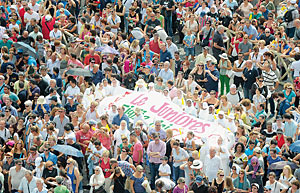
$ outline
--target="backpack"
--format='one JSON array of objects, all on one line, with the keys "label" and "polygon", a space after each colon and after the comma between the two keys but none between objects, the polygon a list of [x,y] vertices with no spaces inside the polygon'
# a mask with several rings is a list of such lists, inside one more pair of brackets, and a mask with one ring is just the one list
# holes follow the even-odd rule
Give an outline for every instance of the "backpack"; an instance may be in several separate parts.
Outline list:
[{"label": "backpack", "polygon": [[293,16],[292,12],[296,10],[297,9],[290,9],[292,10],[288,10],[284,15],[284,20],[285,22],[289,22],[293,21]]}]

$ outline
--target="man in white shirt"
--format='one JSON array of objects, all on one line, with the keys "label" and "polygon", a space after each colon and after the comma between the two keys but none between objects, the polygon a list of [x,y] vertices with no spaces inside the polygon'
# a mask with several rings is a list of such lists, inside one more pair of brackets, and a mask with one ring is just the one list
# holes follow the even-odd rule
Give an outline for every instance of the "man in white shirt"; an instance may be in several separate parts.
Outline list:
[{"label": "man in white shirt", "polygon": [[23,193],[32,193],[33,191],[37,186],[36,187],[36,182],[37,178],[34,176],[33,175],[31,171],[27,170],[25,173],[25,175],[22,179],[19,186],[19,192],[21,191]]},{"label": "man in white shirt", "polygon": [[65,97],[70,96],[77,96],[80,92],[80,91],[79,87],[78,87],[75,79],[71,79],[70,81],[70,85],[68,86],[65,93]]},{"label": "man in white shirt", "polygon": [[43,34],[39,31],[39,26],[37,25],[35,25],[32,32],[29,33],[29,36],[33,38],[35,40],[37,39],[35,38],[39,35],[41,35],[43,38]]},{"label": "man in white shirt", "polygon": [[56,24],[54,24],[53,27],[54,27],[52,31],[51,29],[49,36],[50,36],[50,44],[53,45],[54,45],[54,41],[57,40],[61,41],[62,39],[62,33],[59,29],[59,26]]},{"label": "man in white shirt", "polygon": [[41,19],[40,18],[39,14],[31,9],[32,8],[26,7],[25,10],[26,11],[24,15],[24,21],[26,24],[27,25],[28,25],[31,19],[35,18],[37,22]]},{"label": "man in white shirt", "polygon": [[215,147],[211,147],[209,150],[209,155],[207,155],[205,159],[204,164],[203,170],[205,174],[208,178],[209,182],[212,182],[214,178],[218,177],[217,176],[217,172],[222,168],[221,165],[221,159],[220,157],[216,155],[216,149]]},{"label": "man in white shirt", "polygon": [[269,179],[270,180],[266,182],[266,186],[270,186],[272,190],[271,192],[274,193],[278,193],[283,192],[281,191],[285,189],[285,186],[281,183],[278,181],[276,181],[276,174],[274,172],[270,172],[268,177]]},{"label": "man in white shirt", "polygon": [[2,120],[0,122],[0,138],[1,138],[5,141],[7,141],[11,136],[11,135],[8,129],[6,128],[5,127],[5,122],[6,121]]},{"label": "man in white shirt", "polygon": [[178,49],[177,45],[172,42],[172,37],[168,36],[166,39],[167,45],[166,43],[167,49],[171,54],[172,56],[173,59],[174,57],[174,53],[179,50]]},{"label": "man in white shirt", "polygon": [[294,71],[293,75],[294,79],[295,77],[299,77],[300,75],[300,55],[298,52],[295,56],[295,60],[297,61],[292,62],[290,69],[290,70]]},{"label": "man in white shirt", "polygon": [[25,175],[26,170],[23,166],[22,168],[22,161],[20,160],[16,160],[15,162],[15,166],[11,168],[10,167],[8,181],[9,192],[17,192],[21,183],[22,179]]}]

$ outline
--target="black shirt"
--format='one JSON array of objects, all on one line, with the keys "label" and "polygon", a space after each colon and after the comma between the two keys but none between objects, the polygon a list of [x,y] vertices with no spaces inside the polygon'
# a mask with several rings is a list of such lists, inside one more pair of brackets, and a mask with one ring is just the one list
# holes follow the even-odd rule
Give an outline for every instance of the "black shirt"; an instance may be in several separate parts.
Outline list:
[{"label": "black shirt", "polygon": [[118,178],[114,179],[114,187],[113,192],[116,193],[124,193],[125,189],[124,187],[125,187],[126,176],[123,177],[121,174]]},{"label": "black shirt", "polygon": [[197,183],[193,183],[192,186],[192,188],[190,189],[192,189],[194,193],[207,193],[208,191],[208,186],[207,185],[203,183],[202,185],[198,186]]},{"label": "black shirt", "polygon": [[175,6],[174,1],[172,0],[163,0],[159,2],[161,3],[160,4],[162,7],[162,15],[165,16],[170,16],[172,15],[172,11],[167,11],[166,8],[173,8],[171,7]]},{"label": "black shirt", "polygon": [[10,90],[11,91],[13,92],[14,90],[14,84],[19,78],[17,73],[13,72],[11,75],[6,74],[4,75],[7,80],[7,75],[9,76],[8,81],[8,85],[11,87]]},{"label": "black shirt", "polygon": [[31,44],[35,42],[33,38],[30,36],[29,36],[26,38],[22,36],[20,36],[17,40],[19,41],[17,42],[22,42],[27,44],[31,46],[33,45]]},{"label": "black shirt", "polygon": [[[154,29],[156,26],[160,26],[161,24],[161,22],[157,19],[156,18],[153,22],[151,19],[147,21],[147,25],[150,26],[152,26]],[[148,29],[147,27],[147,33],[148,31],[149,27]]]},{"label": "black shirt", "polygon": [[262,40],[265,40],[266,44],[266,46],[270,44],[274,39],[275,41],[275,37],[272,35],[267,36],[261,37]]}]

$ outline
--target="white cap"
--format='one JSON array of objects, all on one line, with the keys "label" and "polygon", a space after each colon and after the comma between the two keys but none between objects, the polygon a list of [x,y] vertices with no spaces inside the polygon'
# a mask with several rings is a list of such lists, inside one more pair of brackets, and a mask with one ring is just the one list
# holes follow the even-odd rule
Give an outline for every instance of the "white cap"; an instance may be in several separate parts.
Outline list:
[{"label": "white cap", "polygon": [[290,0],[291,5],[292,4],[296,4],[296,0]]},{"label": "white cap", "polygon": [[2,37],[2,39],[9,39],[9,36],[6,34],[5,33]]},{"label": "white cap", "polygon": [[32,101],[28,100],[24,103],[25,105],[26,106],[32,106]]},{"label": "white cap", "polygon": [[52,16],[50,15],[46,15],[45,18],[46,21],[50,21],[52,18]]},{"label": "white cap", "polygon": [[219,111],[218,115],[223,115],[223,117],[225,113],[223,112],[225,111],[220,110],[222,111]]},{"label": "white cap", "polygon": [[236,88],[236,86],[237,85],[233,84],[229,87],[232,88]]}]

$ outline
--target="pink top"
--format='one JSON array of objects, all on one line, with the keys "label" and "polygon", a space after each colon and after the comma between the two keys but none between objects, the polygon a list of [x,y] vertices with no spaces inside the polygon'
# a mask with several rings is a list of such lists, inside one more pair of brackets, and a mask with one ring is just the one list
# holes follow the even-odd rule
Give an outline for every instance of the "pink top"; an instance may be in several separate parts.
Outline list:
[{"label": "pink top", "polygon": [[99,140],[103,146],[104,147],[108,150],[112,149],[111,148],[111,140],[109,136],[107,137],[103,135],[99,134],[98,136]]},{"label": "pink top", "polygon": [[[139,160],[138,161],[139,157],[139,151],[142,151],[142,156],[143,154],[143,147],[140,141],[136,141],[138,142],[134,145],[133,149],[133,153],[132,157],[134,162],[138,162]],[[143,161],[143,155],[141,161],[142,163]]]},{"label": "pink top", "polygon": [[70,59],[69,59],[68,63],[68,67],[71,63],[72,64],[76,67],[75,68],[79,66],[79,67],[84,68],[84,66],[80,61],[76,59],[77,60],[73,61]]},{"label": "pink top", "polygon": [[129,60],[126,60],[124,63],[124,72],[127,73],[133,70],[133,67],[132,62],[131,64]]}]

